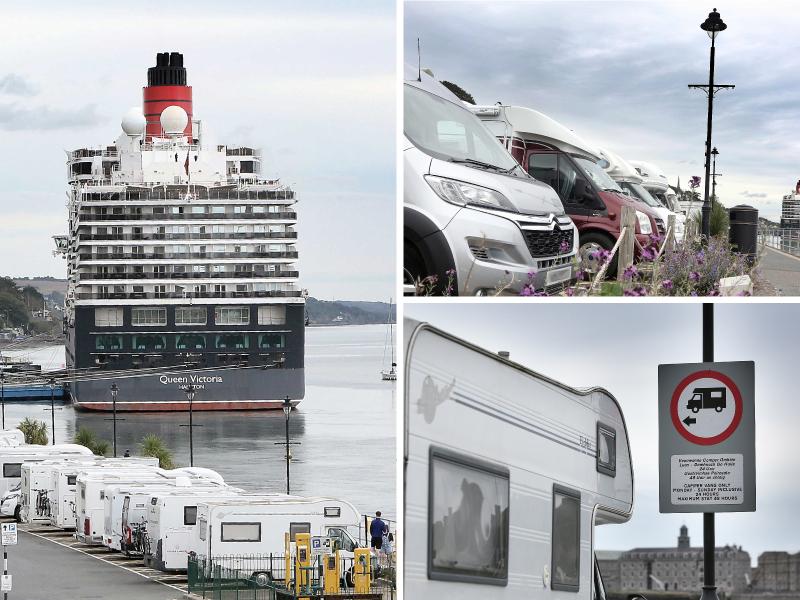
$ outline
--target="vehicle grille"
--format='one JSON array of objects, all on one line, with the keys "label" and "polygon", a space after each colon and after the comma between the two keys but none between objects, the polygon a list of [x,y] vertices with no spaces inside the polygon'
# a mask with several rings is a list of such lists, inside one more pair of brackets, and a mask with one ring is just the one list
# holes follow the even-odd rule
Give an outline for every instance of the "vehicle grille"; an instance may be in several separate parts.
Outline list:
[{"label": "vehicle grille", "polygon": [[[574,229],[561,229],[557,228],[551,231],[547,230],[523,230],[523,234],[528,248],[533,258],[553,256],[570,253],[572,251],[574,239]],[[566,252],[562,252],[560,247],[564,241],[568,248]]]}]

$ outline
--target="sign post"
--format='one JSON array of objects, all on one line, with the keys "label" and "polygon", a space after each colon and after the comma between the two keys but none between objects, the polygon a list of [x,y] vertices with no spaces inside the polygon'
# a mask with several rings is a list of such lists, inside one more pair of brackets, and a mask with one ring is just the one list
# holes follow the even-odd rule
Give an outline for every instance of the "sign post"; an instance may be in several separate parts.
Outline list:
[{"label": "sign post", "polygon": [[703,304],[703,363],[659,365],[658,377],[659,451],[659,508],[661,513],[704,513],[704,582],[701,600],[717,600],[715,581],[715,542],[714,521],[716,512],[751,512],[756,510],[754,388],[754,365],[752,361],[728,362],[713,362],[713,304]]},{"label": "sign post", "polygon": [[2,523],[0,526],[0,541],[3,547],[3,574],[0,580],[0,591],[2,591],[4,600],[7,600],[8,596],[7,592],[12,590],[12,577],[8,572],[8,565],[7,546],[17,544],[17,523]]}]

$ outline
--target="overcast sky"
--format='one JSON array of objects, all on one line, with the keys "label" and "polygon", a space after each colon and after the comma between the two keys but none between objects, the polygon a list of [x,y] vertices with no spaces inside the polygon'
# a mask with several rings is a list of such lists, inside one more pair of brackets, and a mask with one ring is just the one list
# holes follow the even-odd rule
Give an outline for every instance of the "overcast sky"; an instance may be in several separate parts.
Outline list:
[{"label": "overcast sky", "polygon": [[[423,66],[432,69],[437,79],[456,82],[473,95],[478,103],[492,104],[498,101],[533,108],[551,116],[590,141],[608,148],[628,160],[644,160],[661,166],[674,186],[679,178],[684,190],[691,175],[704,176],[704,151],[706,127],[706,93],[688,89],[687,84],[708,83],[710,39],[699,27],[713,7],[714,3],[610,1],[597,1],[503,2],[408,2],[405,9],[405,61],[417,65],[416,40],[421,40]],[[758,3],[727,0],[718,7],[728,29],[717,38],[716,84],[736,84],[735,91],[720,91],[715,99],[713,144],[719,149],[717,194],[725,205],[752,204],[771,220],[779,220],[781,196],[792,190],[800,175],[797,157],[800,152],[800,105],[797,101],[800,67],[800,37],[794,34],[800,27],[800,15],[795,2],[772,0]]]},{"label": "overcast sky", "polygon": [[249,145],[264,148],[263,173],[294,184],[298,194],[301,284],[315,296],[328,299],[387,299],[394,292],[395,102],[395,2],[255,2],[193,2],[80,3],[46,2],[9,4],[3,7],[3,48],[0,64],[0,275],[65,275],[64,260],[51,257],[52,235],[66,232],[65,150],[110,143],[120,134],[120,115],[140,104],[147,71],[160,51],[182,51],[189,85],[193,86],[195,118],[203,119],[221,143]]},{"label": "overcast sky", "polygon": [[[702,546],[702,515],[658,513],[658,478],[657,365],[702,361],[701,310],[700,304],[561,303],[424,305],[417,303],[405,307],[406,316],[425,321],[492,351],[510,350],[512,360],[574,387],[604,386],[618,399],[626,419],[634,465],[635,490],[634,515],[627,524],[598,526],[596,548],[623,551],[638,546],[675,547],[680,525],[687,524],[693,546]],[[763,550],[800,551],[800,515],[796,509],[800,488],[800,454],[796,449],[800,419],[800,404],[791,374],[797,369],[797,341],[800,337],[800,306],[789,304],[716,304],[715,308],[715,359],[719,361],[755,360],[757,512],[751,513],[719,513],[716,518],[716,545],[741,544],[754,561]]]}]

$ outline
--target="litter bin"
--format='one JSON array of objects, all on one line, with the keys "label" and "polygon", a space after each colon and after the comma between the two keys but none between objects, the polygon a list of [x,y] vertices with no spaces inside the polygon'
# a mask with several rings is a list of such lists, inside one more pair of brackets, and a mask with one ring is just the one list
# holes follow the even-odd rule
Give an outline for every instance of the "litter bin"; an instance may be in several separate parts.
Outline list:
[{"label": "litter bin", "polygon": [[729,209],[729,219],[730,223],[729,236],[729,240],[734,250],[739,253],[747,256],[749,262],[752,264],[755,260],[757,253],[757,240],[758,210],[751,206],[747,205],[738,205]]}]

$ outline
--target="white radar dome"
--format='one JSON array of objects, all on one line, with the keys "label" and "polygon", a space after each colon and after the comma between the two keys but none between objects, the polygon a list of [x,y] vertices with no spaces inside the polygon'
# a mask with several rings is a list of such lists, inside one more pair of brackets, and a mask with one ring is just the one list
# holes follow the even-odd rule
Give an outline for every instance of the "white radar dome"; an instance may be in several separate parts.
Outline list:
[{"label": "white radar dome", "polygon": [[122,116],[121,126],[125,134],[132,136],[137,136],[142,134],[146,125],[146,120],[140,107],[133,107]]},{"label": "white radar dome", "polygon": [[179,135],[183,133],[188,123],[188,116],[185,110],[181,106],[172,105],[164,109],[160,116],[160,121],[163,131],[168,135]]}]

